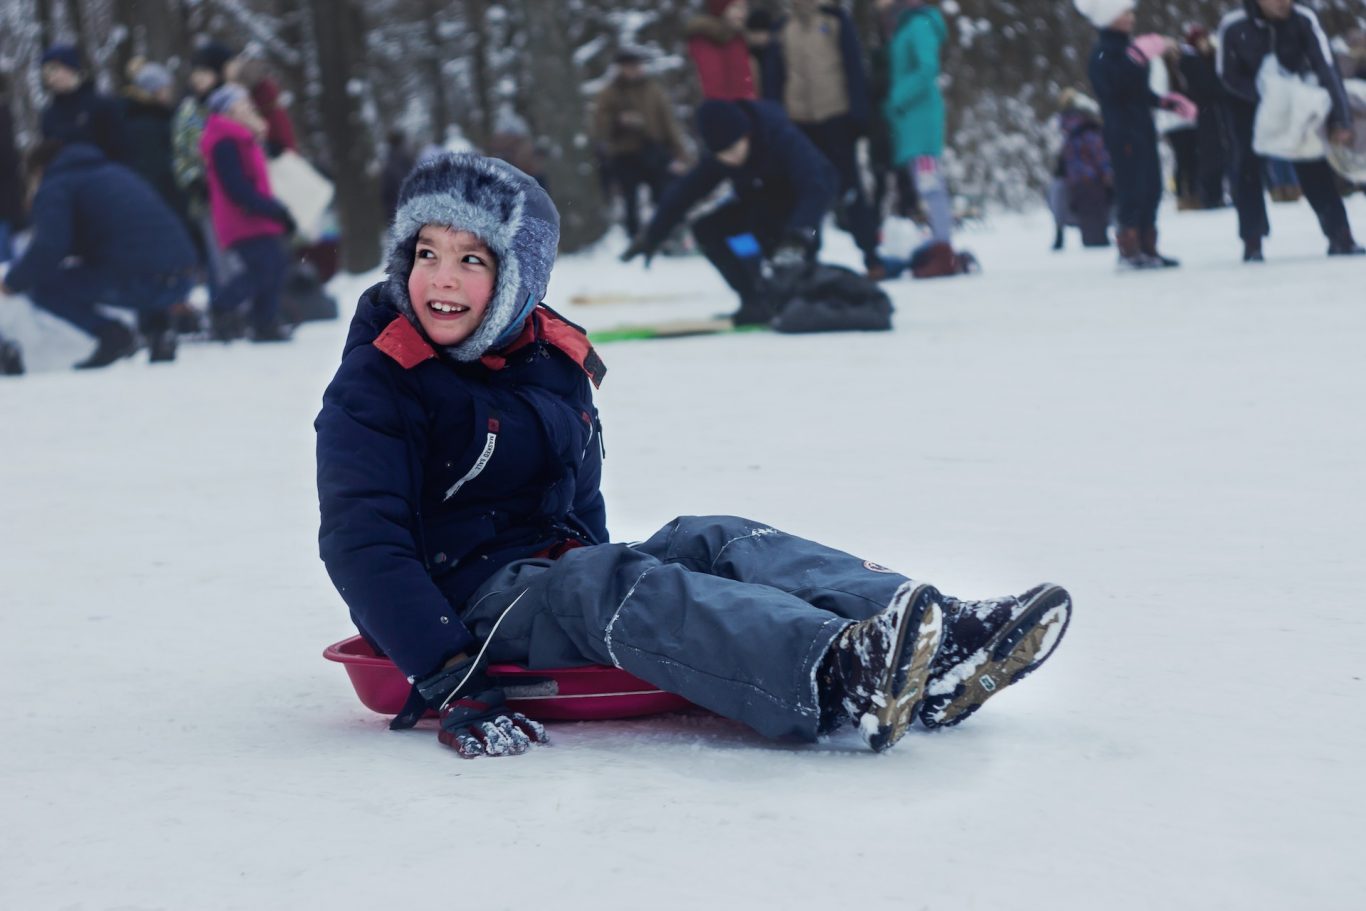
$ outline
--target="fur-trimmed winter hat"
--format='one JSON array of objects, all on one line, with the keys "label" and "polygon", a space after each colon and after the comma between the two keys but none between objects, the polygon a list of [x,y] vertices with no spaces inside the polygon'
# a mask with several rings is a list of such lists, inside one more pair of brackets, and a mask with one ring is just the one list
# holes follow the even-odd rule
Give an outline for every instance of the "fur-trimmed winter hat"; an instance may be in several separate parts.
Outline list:
[{"label": "fur-trimmed winter hat", "polygon": [[497,272],[492,295],[480,325],[464,341],[443,350],[456,361],[471,362],[516,339],[527,316],[544,297],[556,256],[559,237],[559,214],[549,196],[535,180],[505,161],[472,153],[443,153],[421,162],[403,183],[391,231],[387,267],[390,291],[404,316],[421,329],[406,288],[413,264],[418,233],[426,224],[473,232],[496,257]]},{"label": "fur-trimmed winter hat", "polygon": [[1097,28],[1105,28],[1110,25],[1124,13],[1136,7],[1136,0],[1074,0],[1077,10],[1084,16]]}]

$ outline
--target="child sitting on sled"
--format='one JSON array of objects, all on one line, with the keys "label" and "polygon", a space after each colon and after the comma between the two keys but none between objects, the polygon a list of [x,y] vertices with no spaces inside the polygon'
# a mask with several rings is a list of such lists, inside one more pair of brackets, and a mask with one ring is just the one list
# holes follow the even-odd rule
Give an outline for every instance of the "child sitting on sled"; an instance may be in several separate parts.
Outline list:
[{"label": "child sitting on sled", "polygon": [[1048,659],[1071,617],[1065,590],[1044,584],[1017,596],[982,602],[960,601],[875,564],[745,519],[726,516],[677,518],[643,543],[610,542],[601,488],[601,426],[591,395],[606,370],[582,331],[539,303],[547,287],[558,241],[558,212],[538,184],[507,163],[470,154],[446,154],[423,163],[402,185],[384,281],[364,293],[316,424],[322,557],[361,634],[415,682],[414,697],[393,726],[410,728],[429,706],[440,711],[440,740],[464,756],[516,754],[547,738],[540,724],[508,709],[486,666],[506,661],[539,668],[610,664],[768,736],[812,741],[851,721],[874,751],[891,748],[917,718],[930,729],[955,724]]}]

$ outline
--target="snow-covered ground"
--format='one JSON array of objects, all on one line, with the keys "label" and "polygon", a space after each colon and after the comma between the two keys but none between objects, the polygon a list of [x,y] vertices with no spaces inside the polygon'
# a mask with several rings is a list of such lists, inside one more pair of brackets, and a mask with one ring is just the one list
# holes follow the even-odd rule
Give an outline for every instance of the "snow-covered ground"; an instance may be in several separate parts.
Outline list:
[{"label": "snow-covered ground", "polygon": [[[1116,274],[1111,251],[1049,253],[1045,217],[1002,217],[962,238],[986,268],[978,278],[889,284],[898,309],[894,333],[800,337],[740,335],[603,346],[609,518],[619,539],[641,538],[678,513],[738,512],[838,545],[969,597],[1014,592],[1046,578],[1068,584],[1078,605],[1069,637],[1048,667],[956,731],[911,734],[889,755],[866,754],[852,733],[813,748],[770,743],[720,719],[699,715],[552,727],[553,746],[519,758],[465,762],[438,746],[430,730],[396,735],[357,703],[341,669],[320,659],[323,646],[350,633],[344,608],[316,558],[312,419],[339,355],[346,325],[307,325],[287,347],[186,345],[174,366],[127,362],[93,374],[58,370],[85,353],[79,336],[8,305],[0,328],[25,337],[35,373],[0,383],[0,608],[4,743],[0,763],[0,909],[736,908],[1345,909],[1361,907],[1366,703],[1365,519],[1366,260],[1328,261],[1307,206],[1277,206],[1265,266],[1239,264],[1232,212],[1163,214],[1164,247],[1186,264],[1163,274]],[[607,251],[561,262],[549,301],[589,327],[714,313],[733,303],[700,258],[620,266]],[[637,304],[568,305],[577,293],[681,295]],[[830,236],[834,257],[854,261],[847,237]],[[1366,230],[1366,202],[1354,199],[1352,216]],[[336,282],[350,302],[363,283]]]}]

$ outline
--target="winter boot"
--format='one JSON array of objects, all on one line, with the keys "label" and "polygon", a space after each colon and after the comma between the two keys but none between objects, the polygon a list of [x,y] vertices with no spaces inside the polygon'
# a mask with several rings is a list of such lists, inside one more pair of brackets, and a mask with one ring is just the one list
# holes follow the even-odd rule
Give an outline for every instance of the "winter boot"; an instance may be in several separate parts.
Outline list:
[{"label": "winter boot", "polygon": [[1158,235],[1155,227],[1149,227],[1142,230],[1140,234],[1140,246],[1141,252],[1158,266],[1164,268],[1171,268],[1180,266],[1179,261],[1164,256],[1157,251],[1157,241]]},{"label": "winter boot", "polygon": [[0,375],[9,375],[14,376],[21,375],[26,371],[22,355],[22,350],[17,342],[0,335]]},{"label": "winter boot", "polygon": [[157,311],[155,312],[144,312],[139,315],[139,328],[146,342],[149,352],[149,363],[171,362],[175,359],[178,338],[172,323],[170,311]]},{"label": "winter boot", "polygon": [[1328,252],[1328,256],[1352,256],[1366,254],[1366,250],[1356,243],[1350,228],[1344,228],[1331,240]]},{"label": "winter boot", "polygon": [[210,336],[212,340],[226,343],[242,338],[244,331],[241,316],[236,311],[226,310],[222,311],[213,311],[211,318]]},{"label": "winter boot", "polygon": [[1121,270],[1135,270],[1157,268],[1158,264],[1152,261],[1141,252],[1138,230],[1133,228],[1120,228],[1116,237],[1118,252],[1118,265]]},{"label": "winter boot", "polygon": [[776,314],[771,295],[765,292],[755,292],[742,297],[739,309],[728,316],[735,326],[767,326],[772,321]]},{"label": "winter boot", "polygon": [[895,744],[917,717],[929,673],[944,634],[939,592],[930,585],[907,582],[896,591],[888,607],[873,617],[846,627],[832,644],[817,674],[822,734],[831,732],[845,719],[850,719],[872,751],[883,752]]},{"label": "winter boot", "polygon": [[254,325],[250,339],[254,343],[273,343],[290,341],[292,337],[291,331],[276,322]]},{"label": "winter boot", "polygon": [[100,326],[97,334],[98,346],[87,359],[74,365],[75,369],[93,369],[105,367],[120,359],[130,356],[137,350],[137,337],[124,324],[115,320],[110,320]]},{"label": "winter boot", "polygon": [[1055,238],[1051,250],[1056,252],[1064,249],[1064,228],[1060,225],[1055,228]]},{"label": "winter boot", "polygon": [[1262,246],[1262,242],[1260,238],[1250,238],[1244,240],[1243,263],[1259,263],[1264,262]]},{"label": "winter boot", "polygon": [[945,629],[942,646],[931,665],[926,697],[918,714],[924,726],[931,729],[956,725],[971,715],[990,697],[1036,670],[1055,650],[1067,628],[1071,613],[1070,595],[1059,586],[1044,583],[1020,595],[985,601],[964,601],[942,597]]}]

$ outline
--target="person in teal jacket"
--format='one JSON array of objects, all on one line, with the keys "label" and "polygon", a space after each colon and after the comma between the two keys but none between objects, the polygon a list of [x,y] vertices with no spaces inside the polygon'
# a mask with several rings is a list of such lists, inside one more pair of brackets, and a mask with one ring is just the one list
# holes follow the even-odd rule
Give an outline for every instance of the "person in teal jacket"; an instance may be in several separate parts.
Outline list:
[{"label": "person in teal jacket", "polygon": [[952,209],[940,162],[945,142],[945,105],[939,86],[941,49],[949,33],[940,9],[926,0],[877,0],[877,7],[884,19],[885,33],[889,35],[886,51],[890,86],[883,110],[890,130],[893,166],[908,171],[926,208],[934,246],[942,255],[944,270],[935,274],[953,274],[956,270],[951,244],[953,221]]}]

